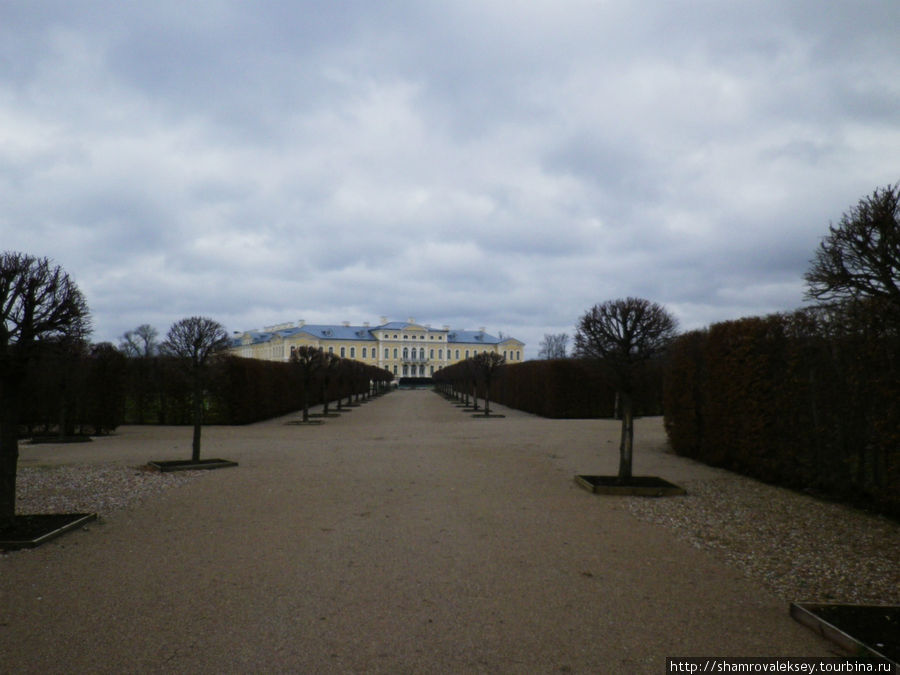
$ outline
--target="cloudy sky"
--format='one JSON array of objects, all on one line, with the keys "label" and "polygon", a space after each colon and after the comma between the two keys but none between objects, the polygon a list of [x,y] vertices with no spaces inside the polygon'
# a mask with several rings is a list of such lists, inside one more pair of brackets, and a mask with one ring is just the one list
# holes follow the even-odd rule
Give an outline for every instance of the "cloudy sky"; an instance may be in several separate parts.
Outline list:
[{"label": "cloudy sky", "polygon": [[573,332],[578,316],[595,303],[631,295],[666,304],[685,330],[739,317],[792,309],[803,305],[803,273],[828,225],[875,188],[900,180],[900,1],[791,0],[716,1],[620,0],[147,1],[0,0],[0,248],[51,257],[75,278],[91,306],[95,341],[110,340],[145,322],[164,332],[173,321],[196,313],[213,317],[233,332],[286,321],[378,323],[379,317],[506,333],[526,341],[532,358],[544,333]]}]

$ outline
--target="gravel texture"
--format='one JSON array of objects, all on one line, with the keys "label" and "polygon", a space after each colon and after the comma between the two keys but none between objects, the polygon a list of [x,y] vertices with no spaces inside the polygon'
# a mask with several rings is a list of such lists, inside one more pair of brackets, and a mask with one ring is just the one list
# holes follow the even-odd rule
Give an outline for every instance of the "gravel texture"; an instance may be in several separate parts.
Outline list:
[{"label": "gravel texture", "polygon": [[162,473],[143,466],[133,467],[110,464],[20,468],[18,472],[17,489],[17,512],[25,514],[34,513],[96,512],[104,515],[139,503],[150,496],[159,494],[168,489],[190,483],[208,473],[208,471],[187,471]]},{"label": "gravel texture", "polygon": [[[786,600],[818,600],[826,592],[847,600],[847,581],[790,591],[765,576],[802,579],[860,569],[871,581],[857,597],[881,596],[885,576],[897,573],[897,525],[769,487],[667,453],[660,419],[639,420],[636,430],[636,475],[658,475],[690,490],[687,498],[639,499],[593,495],[575,485],[573,475],[615,472],[618,422],[599,420],[547,420],[500,407],[507,418],[476,421],[429,391],[400,391],[313,428],[288,424],[292,417],[241,427],[205,428],[204,454],[240,461],[238,469],[166,475],[136,469],[150,458],[187,457],[191,435],[182,428],[122,428],[116,436],[84,444],[22,448],[20,483],[23,509],[99,511],[105,522],[34,549],[0,556],[0,648],[9,672],[156,672],[179,673],[266,672],[507,672],[660,673],[670,655],[774,656],[828,656],[835,647],[789,617]],[[859,567],[835,567],[830,557],[820,572],[806,556],[795,571],[788,550],[808,556],[834,538],[834,557],[854,557]]]},{"label": "gravel texture", "polygon": [[[786,601],[796,600],[900,604],[900,525],[889,519],[766,484],[742,476],[723,472],[721,478],[679,481],[689,495],[672,499],[628,498],[628,510],[639,519],[669,528],[698,548],[717,551],[749,578],[760,582]],[[138,504],[146,498],[210,475],[206,470],[161,473],[143,466],[131,467],[111,464],[28,468],[20,469],[17,485],[17,504],[20,513],[98,512],[105,514]]]},{"label": "gravel texture", "polygon": [[684,480],[679,482],[688,492],[687,496],[669,499],[629,499],[629,510],[639,518],[671,528],[698,548],[718,551],[748,577],[762,583],[777,595],[788,601],[900,604],[900,524],[889,519],[722,471],[721,477],[711,480]]}]

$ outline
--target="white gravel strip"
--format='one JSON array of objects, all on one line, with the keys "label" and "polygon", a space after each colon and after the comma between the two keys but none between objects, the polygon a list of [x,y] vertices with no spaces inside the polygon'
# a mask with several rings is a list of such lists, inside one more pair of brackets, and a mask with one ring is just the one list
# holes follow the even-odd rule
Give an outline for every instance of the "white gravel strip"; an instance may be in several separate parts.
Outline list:
[{"label": "white gravel strip", "polygon": [[193,481],[208,473],[208,471],[185,471],[161,473],[144,467],[130,467],[117,464],[102,464],[98,465],[77,465],[53,467],[20,467],[18,471],[17,490],[17,513],[43,513],[95,512],[102,516],[137,503],[150,496],[159,494],[172,487],[183,485]]},{"label": "white gravel strip", "polygon": [[709,480],[685,480],[679,482],[688,492],[687,496],[655,499],[629,498],[629,509],[636,517],[673,529],[698,548],[718,551],[747,576],[762,583],[784,600],[793,601],[900,604],[900,523],[835,503],[825,502],[793,491],[764,484],[749,478],[723,471],[720,478]]}]

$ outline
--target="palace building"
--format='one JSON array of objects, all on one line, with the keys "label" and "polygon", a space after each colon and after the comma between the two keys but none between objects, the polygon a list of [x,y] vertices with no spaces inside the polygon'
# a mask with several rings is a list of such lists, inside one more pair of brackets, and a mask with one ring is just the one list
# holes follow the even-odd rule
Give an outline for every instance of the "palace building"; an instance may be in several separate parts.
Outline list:
[{"label": "palace building", "polygon": [[452,329],[446,325],[439,329],[416,323],[412,318],[405,322],[388,322],[386,317],[382,317],[381,324],[373,327],[366,323],[356,327],[347,322],[340,325],[308,324],[301,320],[296,323],[286,323],[234,334],[230,349],[232,353],[243,357],[279,361],[289,361],[293,352],[301,346],[313,346],[342,357],[356,360],[386,369],[398,377],[430,377],[439,369],[469,358],[479,352],[496,352],[510,362],[522,361],[525,343],[513,338],[492,336],[484,328],[474,331]]}]

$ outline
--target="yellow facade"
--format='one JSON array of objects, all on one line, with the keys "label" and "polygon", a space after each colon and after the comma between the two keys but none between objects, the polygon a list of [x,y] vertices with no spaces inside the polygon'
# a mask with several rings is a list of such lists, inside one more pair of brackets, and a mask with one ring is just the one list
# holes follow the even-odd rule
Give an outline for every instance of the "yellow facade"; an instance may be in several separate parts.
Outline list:
[{"label": "yellow facade", "polygon": [[499,338],[486,333],[483,328],[477,331],[455,330],[447,326],[437,329],[418,324],[411,319],[406,322],[388,322],[384,319],[379,326],[353,326],[348,323],[336,325],[307,324],[302,321],[234,334],[230,351],[240,357],[289,362],[292,352],[302,346],[312,346],[342,357],[356,360],[386,369],[397,377],[429,377],[441,368],[458,362],[482,352],[500,353],[510,364],[523,359],[524,343],[513,338]]}]

